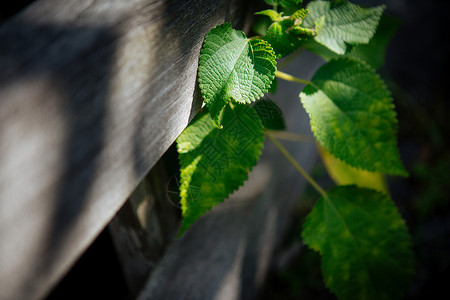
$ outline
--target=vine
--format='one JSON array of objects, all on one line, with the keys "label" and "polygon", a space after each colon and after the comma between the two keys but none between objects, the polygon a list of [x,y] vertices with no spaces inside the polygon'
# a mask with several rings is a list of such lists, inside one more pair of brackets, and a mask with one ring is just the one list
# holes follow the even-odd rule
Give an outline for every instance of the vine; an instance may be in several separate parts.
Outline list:
[{"label": "vine", "polygon": [[[391,96],[384,82],[374,70],[382,64],[379,47],[367,47],[371,40],[380,39],[383,45],[387,44],[386,32],[375,37],[385,6],[366,8],[342,0],[333,2],[316,0],[303,7],[301,0],[264,0],[273,8],[255,13],[268,19],[269,24],[258,32],[259,36],[248,38],[242,31],[234,30],[229,22],[212,28],[206,37],[199,60],[198,81],[206,105],[179,137],[177,143],[181,168],[181,182],[180,191],[183,219],[181,232],[187,230],[193,222],[240,187],[258,160],[263,147],[264,137],[268,138],[318,192],[320,197],[305,221],[302,236],[304,243],[321,254],[323,275],[327,287],[341,299],[393,299],[401,297],[413,274],[413,256],[407,227],[387,193],[354,185],[341,185],[326,191],[319,186],[278,141],[276,132],[285,129],[282,113],[275,103],[267,99],[258,100],[273,87],[275,77],[305,85],[299,96],[300,101],[311,119],[311,127],[325,160],[358,175],[370,172],[403,176],[409,175],[401,162],[397,146],[397,121]],[[306,49],[321,56],[327,60],[309,81],[277,70],[277,59]],[[286,132],[285,137],[302,139]],[[348,183],[360,183],[351,178]]]}]

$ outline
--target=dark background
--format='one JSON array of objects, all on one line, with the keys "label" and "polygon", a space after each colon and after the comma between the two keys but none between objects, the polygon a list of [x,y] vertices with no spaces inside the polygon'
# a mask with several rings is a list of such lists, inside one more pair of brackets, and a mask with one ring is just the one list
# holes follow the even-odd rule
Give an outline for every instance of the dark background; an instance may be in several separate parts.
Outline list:
[{"label": "dark background", "polygon": [[[450,174],[450,121],[449,106],[447,100],[448,75],[450,55],[448,27],[450,4],[444,0],[423,1],[413,0],[395,0],[391,1],[352,1],[356,3],[372,6],[387,4],[387,13],[401,19],[401,25],[388,48],[385,65],[379,71],[391,89],[399,120],[399,147],[402,158],[410,174],[409,178],[388,178],[391,195],[406,221],[413,239],[416,262],[416,275],[404,299],[450,299],[450,292],[447,285],[450,281]],[[295,211],[296,219],[281,248],[275,255],[275,260],[260,299],[333,299],[322,282],[319,256],[302,245],[299,239],[303,220],[316,197],[315,191],[308,189]],[[110,238],[106,230],[93,245],[52,295],[50,299],[65,299],[83,297],[88,290],[91,297],[99,296],[113,299],[126,298],[126,289]],[[0,22],[5,20],[33,1],[3,1],[0,5]],[[312,175],[325,187],[330,187],[334,184],[327,176],[323,165],[318,163]]]},{"label": "dark background", "polygon": [[[413,239],[416,273],[404,299],[450,299],[450,292],[447,286],[450,281],[450,132],[450,114],[448,98],[450,55],[448,26],[450,6],[448,1],[435,0],[429,1],[405,0],[392,1],[350,1],[356,3],[371,6],[383,4],[387,6],[386,13],[401,20],[401,24],[387,50],[385,65],[379,71],[391,90],[399,121],[399,146],[402,159],[411,176],[407,179],[388,177],[390,192],[407,224]],[[263,299],[335,299],[324,286],[321,275],[319,255],[303,246],[299,240],[302,223],[318,194],[310,188],[299,202],[296,212],[298,223],[293,225],[278,255],[265,289],[261,295]],[[313,173],[321,185],[328,188],[334,185],[328,177],[322,164],[318,163]]]}]

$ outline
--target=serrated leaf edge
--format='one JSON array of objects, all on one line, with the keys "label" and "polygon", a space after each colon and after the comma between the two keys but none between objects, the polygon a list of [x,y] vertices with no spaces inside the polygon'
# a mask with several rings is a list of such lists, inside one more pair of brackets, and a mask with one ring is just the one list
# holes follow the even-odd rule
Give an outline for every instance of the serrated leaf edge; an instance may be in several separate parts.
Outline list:
[{"label": "serrated leaf edge", "polygon": [[[372,30],[370,30],[370,36],[364,42],[358,43],[350,43],[343,41],[344,44],[353,46],[362,45],[367,45],[373,37],[379,24],[382,15],[387,5],[378,5],[380,6],[368,7],[366,9],[372,9],[377,11],[381,10],[378,16],[376,16],[378,20],[377,21],[377,26]],[[321,45],[325,47],[331,51],[339,55],[345,55],[348,51],[339,52],[334,49],[330,48],[320,40],[320,32],[318,32],[314,40]],[[332,2],[329,9],[325,12],[327,13],[321,15],[321,17],[314,20],[314,25],[318,19],[323,18],[324,22],[324,26],[328,22],[326,16],[332,9]],[[360,9],[364,9],[365,8],[353,3],[347,1],[342,1],[355,6]],[[373,18],[370,15],[365,18],[360,18],[362,19],[357,21],[360,22],[363,20]],[[330,2],[323,0],[316,0],[309,3],[318,2]],[[348,23],[346,24],[338,25],[334,24],[333,27],[336,27],[348,25]],[[308,4],[307,8],[310,5]]]},{"label": "serrated leaf edge", "polygon": [[[364,61],[358,58],[352,57],[341,57],[337,58],[330,59],[326,64],[335,61],[353,61],[360,64],[365,67],[373,73],[374,73],[375,77],[379,82],[386,92],[390,100],[389,106],[391,107],[394,119],[395,132],[397,138],[398,132],[398,125],[397,114],[395,110],[395,105],[393,102],[391,91],[388,89],[386,84],[379,75],[374,68]],[[373,168],[363,168],[351,161],[344,160],[340,157],[338,157],[336,153],[332,153],[329,148],[322,143],[322,137],[320,133],[316,131],[316,123],[310,115],[310,125],[315,137],[326,150],[331,153],[339,160],[357,169],[362,170],[373,172],[381,172]],[[398,172],[391,172],[381,171],[393,175],[410,176],[403,165],[400,154],[398,148],[398,142],[396,138],[395,142],[396,142],[395,146],[397,150],[396,153],[399,160],[399,167]],[[309,86],[324,93],[330,100],[331,98],[325,92],[313,83],[317,82],[313,76],[312,83],[304,88]],[[330,80],[326,81],[332,81],[353,88],[353,87],[344,83],[338,81]],[[343,111],[336,105],[335,105],[344,115],[348,115]],[[352,122],[351,118],[347,117]],[[367,95],[371,98],[371,95]],[[331,101],[333,104],[335,103]]]},{"label": "serrated leaf edge", "polygon": [[[245,184],[248,179],[250,173],[257,164],[262,154],[264,147],[265,136],[264,133],[264,127],[260,118],[257,112],[255,110],[255,115],[258,116],[258,120],[261,124],[262,132],[263,134],[260,135],[255,142],[261,143],[261,147],[257,153],[257,157],[258,157],[253,165],[247,167],[247,171],[244,179],[241,183],[234,187],[232,189],[228,195],[215,203],[209,208],[201,215],[198,217],[200,218],[205,215],[220,203],[222,203],[226,200],[231,197],[233,193],[234,193]],[[185,183],[188,187],[192,177],[191,175],[189,178],[182,177],[180,172],[180,183],[179,187],[180,191],[180,202],[182,199],[182,194],[186,194],[187,189],[183,190],[182,187]],[[184,219],[183,217],[179,234],[180,235],[185,231],[191,227],[194,223],[187,225],[184,224]],[[182,149],[179,143],[177,143],[177,150],[180,155]],[[182,156],[178,155],[178,159],[180,167],[182,164],[181,157]],[[197,158],[201,160],[201,157]],[[183,216],[184,218],[184,210],[183,212]],[[209,117],[211,115],[208,113]]]},{"label": "serrated leaf edge", "polygon": [[[330,192],[334,192],[338,190],[344,190],[350,188],[354,188],[364,193],[371,193],[375,196],[379,198],[383,198],[383,201],[388,202],[391,207],[396,213],[399,218],[398,220],[405,229],[409,237],[408,241],[409,247],[408,249],[412,249],[412,242],[408,227],[405,221],[402,217],[400,213],[398,208],[392,200],[388,195],[380,191],[373,189],[364,187],[360,187],[356,185],[353,184],[349,185],[343,185],[337,186],[328,191],[326,197],[320,197],[319,200],[327,201],[343,224],[350,235],[354,245],[355,245],[355,249],[358,249],[358,255],[360,259],[361,263],[363,263],[365,267],[364,270],[367,275],[370,281],[370,285],[374,288],[375,286],[372,279],[370,274],[367,270],[369,269],[366,262],[363,258],[365,257],[360,253],[358,244],[355,237],[352,232],[349,228],[344,218],[343,218],[331,199],[330,199],[328,195]],[[309,247],[317,252],[319,252],[321,256],[323,255],[322,250],[319,245],[309,245],[307,241],[310,239],[304,237],[305,230],[308,226],[311,219],[307,218],[302,227],[302,231],[301,235],[304,242]],[[397,262],[392,257],[381,248],[385,256],[389,257],[392,261]],[[322,273],[325,274],[324,266],[322,261],[321,266]],[[327,218],[326,208],[324,207],[325,218]],[[328,288],[331,288],[328,286],[328,282],[326,282]],[[351,206],[351,201],[348,201]],[[336,293],[335,290],[331,292]],[[315,206],[319,202],[316,202]]]},{"label": "serrated leaf edge", "polygon": [[[257,42],[263,44],[275,63],[273,65],[275,70],[273,74],[270,78],[270,84],[265,84],[264,88],[265,92],[262,92],[258,94],[259,97],[251,101],[240,102],[235,100],[235,102],[240,103],[251,103],[263,97],[265,93],[267,93],[275,77],[275,71],[277,70],[276,61],[276,55],[271,45],[266,41],[262,39],[252,39],[246,38],[247,41],[251,48],[250,48],[254,58],[254,48],[252,44]],[[203,44],[204,45],[209,35],[215,34],[215,30],[216,31],[223,27],[223,28],[230,27],[231,29],[241,33],[245,38],[246,36],[243,31],[234,29],[232,28],[232,24],[228,22],[222,24],[218,25],[210,30],[207,35]],[[199,69],[204,67],[201,65],[210,58],[206,59],[202,56],[204,48],[202,47],[200,54],[199,65]],[[203,99],[205,99],[204,90],[202,80],[199,76],[198,78],[199,84]]]}]

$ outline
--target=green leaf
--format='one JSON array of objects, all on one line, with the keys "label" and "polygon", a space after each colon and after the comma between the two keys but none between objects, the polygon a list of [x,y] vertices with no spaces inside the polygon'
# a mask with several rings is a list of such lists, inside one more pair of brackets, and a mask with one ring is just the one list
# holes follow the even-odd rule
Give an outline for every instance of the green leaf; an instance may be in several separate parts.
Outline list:
[{"label": "green leaf", "polygon": [[310,51],[317,54],[327,61],[345,56],[349,56],[351,52],[341,55],[334,52],[325,46],[319,43],[314,39],[310,39],[305,45],[306,48]]},{"label": "green leaf", "polygon": [[320,32],[315,38],[317,42],[327,47],[338,54],[346,54],[348,45],[367,44],[374,34],[381,16],[385,7],[381,6],[370,8],[364,8],[346,1],[337,1],[332,3],[328,1],[317,0],[309,3],[307,6],[309,13],[304,22],[305,27],[313,27],[315,22],[324,17],[324,22],[323,27]]},{"label": "green leaf", "polygon": [[273,5],[278,4],[278,0],[263,0],[269,5]]},{"label": "green leaf", "polygon": [[302,27],[303,20],[308,14],[308,9],[300,9],[293,12],[291,16],[282,17],[282,13],[280,14],[273,10],[267,10],[259,13],[267,15],[272,15],[271,19],[274,21],[267,29],[264,38],[268,42],[270,43],[278,58],[280,58],[288,55],[305,43],[308,40],[316,35],[316,26],[312,29]]},{"label": "green leaf", "polygon": [[276,94],[278,86],[278,81],[277,77],[275,77],[272,83],[272,85],[270,89],[269,88],[269,93],[274,94],[272,95]]},{"label": "green leaf", "polygon": [[390,94],[384,83],[370,66],[363,62],[353,58],[342,58],[332,60],[321,67],[312,79],[312,84],[305,87],[300,95],[301,102],[311,119],[311,127],[317,140],[333,155],[354,167],[376,172],[407,176],[407,173],[401,162],[396,144],[397,126],[396,115]]},{"label": "green leaf", "polygon": [[278,1],[280,6],[287,7],[297,7],[304,1],[302,0],[281,0],[279,1]]},{"label": "green leaf", "polygon": [[400,23],[399,19],[383,15],[380,21],[380,23],[374,36],[367,45],[360,45],[353,47],[349,55],[363,60],[376,69],[380,68],[384,64],[385,60],[385,56],[387,47],[390,41],[399,27]]},{"label": "green leaf", "polygon": [[323,162],[329,175],[337,185],[349,185],[353,184],[361,187],[370,188],[387,194],[389,193],[386,181],[386,178],[384,174],[376,172],[371,172],[359,169],[352,167],[340,160],[336,158],[328,152],[319,144],[318,146],[320,155]]},{"label": "green leaf", "polygon": [[303,20],[308,14],[308,9],[298,9],[291,16],[283,17],[269,26],[264,37],[265,40],[270,43],[276,54],[277,59],[288,55],[303,45],[320,31],[320,25],[315,24],[313,28],[306,28],[302,26]]},{"label": "green leaf", "polygon": [[234,104],[232,108],[229,104],[225,108],[223,114],[223,129],[217,129],[206,109],[196,117],[177,139],[177,147],[179,154],[181,173],[181,182],[180,191],[183,219],[181,231],[185,230],[197,219],[218,203],[221,202],[240,186],[247,178],[248,173],[257,162],[262,151],[264,135],[262,122],[254,109],[246,105]]},{"label": "green leaf", "polygon": [[272,21],[276,22],[281,20],[282,18],[282,14],[278,13],[277,11],[268,9],[269,10],[265,10],[258,12],[254,13],[257,15],[260,15],[269,17]]},{"label": "green leaf", "polygon": [[[367,45],[357,45],[351,48],[351,51],[344,55],[346,56],[358,58],[364,61],[376,69],[380,68],[384,63],[386,50],[389,42],[392,38],[398,28],[400,23],[398,19],[384,15],[380,18],[380,23],[375,34]],[[340,55],[330,50],[326,47],[318,43],[314,39],[310,39],[305,46],[311,51],[319,55],[327,61],[334,58],[338,58]]]},{"label": "green leaf", "polygon": [[270,43],[272,47],[276,54],[277,59],[288,55],[301,46],[304,41],[298,38],[296,34],[291,34],[287,31],[290,25],[284,26],[278,22],[274,22],[268,29],[265,36],[265,40]]},{"label": "green leaf", "polygon": [[[275,22],[268,28],[264,39],[269,42],[276,54],[276,58],[280,58],[288,55],[301,46],[309,39],[315,34],[314,29],[300,27],[301,22],[301,18],[288,18],[290,19],[285,19],[279,22]],[[297,26],[296,22],[300,23]]]},{"label": "green leaf", "polygon": [[413,256],[411,248],[411,238],[404,222],[390,198],[384,194],[373,190],[351,186],[341,186],[330,190],[327,194],[327,198],[321,197],[308,216],[304,224],[302,236],[306,245],[322,254],[322,269],[325,282],[329,289],[341,299],[401,299],[403,293],[408,286],[413,274]]},{"label": "green leaf", "polygon": [[228,102],[233,101],[240,103],[249,103],[263,96],[268,90],[275,75],[276,67],[275,55],[270,45],[266,42],[262,40],[249,40],[242,31],[234,30],[229,22],[212,29],[208,34],[201,52],[198,71],[199,81],[200,88],[206,104],[209,108],[214,123],[219,127],[221,126],[224,108]]},{"label": "green leaf", "polygon": [[274,5],[285,7],[297,7],[301,4],[303,0],[264,0],[267,4],[275,6]]},{"label": "green leaf", "polygon": [[261,36],[265,36],[266,33],[268,28],[269,28],[272,23],[272,22],[270,19],[263,16],[257,16],[256,15],[255,20],[252,26],[252,31],[254,31],[257,35]]},{"label": "green leaf", "polygon": [[259,116],[265,129],[274,130],[283,130],[286,128],[284,120],[282,111],[276,104],[276,103],[269,99],[262,99],[254,103],[253,109],[255,109]]},{"label": "green leaf", "polygon": [[306,9],[299,9],[292,14],[291,19],[295,21],[296,25],[302,24],[305,17],[308,15],[309,11]]}]

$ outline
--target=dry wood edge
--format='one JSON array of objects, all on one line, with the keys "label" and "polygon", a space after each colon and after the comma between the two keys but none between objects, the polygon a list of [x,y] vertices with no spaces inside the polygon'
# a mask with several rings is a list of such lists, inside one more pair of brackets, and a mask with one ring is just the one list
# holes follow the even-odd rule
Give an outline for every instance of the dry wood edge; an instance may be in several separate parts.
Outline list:
[{"label": "dry wood edge", "polygon": [[177,186],[178,182],[176,178],[177,172],[176,167],[177,163],[176,150],[172,149],[160,159],[138,186],[125,204],[112,220],[108,226],[121,267],[128,290],[129,297],[126,299],[134,299],[141,290],[149,274],[160,260],[169,244],[175,240],[181,219],[181,211],[177,203]]},{"label": "dry wood edge", "polygon": [[[258,164],[251,173],[244,187],[202,217],[179,239],[172,244],[148,279],[146,285],[138,297],[139,300],[161,299],[236,300],[257,299],[267,272],[275,257],[277,247],[286,230],[290,219],[292,206],[297,202],[306,182],[276,149],[273,145],[266,141],[262,156]],[[301,107],[298,98],[301,86],[279,81],[278,93],[272,97],[286,113],[285,117],[288,129],[301,134],[310,134],[309,118]],[[306,170],[310,170],[315,162],[316,152],[314,143],[297,143],[289,142],[284,144]],[[299,58],[286,70],[290,73],[305,78],[310,78],[322,62],[316,57],[308,55]]]},{"label": "dry wood edge", "polygon": [[140,0],[132,1],[107,0],[73,1],[39,0],[0,27],[0,219],[0,299],[38,299],[44,297],[111,219],[144,176],[173,142],[197,110],[195,83],[199,51],[205,35],[210,28],[225,21],[240,19],[246,1],[191,0],[187,1]]}]

